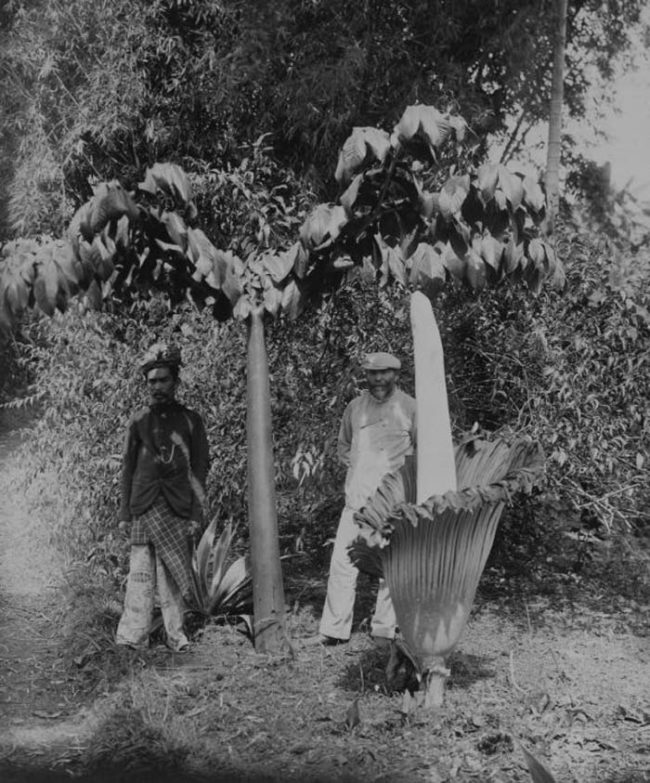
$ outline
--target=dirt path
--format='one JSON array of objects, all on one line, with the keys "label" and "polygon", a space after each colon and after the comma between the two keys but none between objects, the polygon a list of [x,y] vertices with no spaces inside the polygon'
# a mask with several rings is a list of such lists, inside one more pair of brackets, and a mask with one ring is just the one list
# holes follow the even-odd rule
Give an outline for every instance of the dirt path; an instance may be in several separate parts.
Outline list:
[{"label": "dirt path", "polygon": [[20,468],[19,451],[22,441],[21,430],[4,430],[0,435],[0,737],[2,758],[24,763],[43,754],[43,750],[64,743],[67,747],[79,732],[79,710],[81,698],[75,687],[74,679],[66,671],[61,653],[56,623],[52,621],[57,615],[55,590],[61,579],[62,568],[47,540],[47,530],[41,520],[33,519],[27,514],[20,486]]}]

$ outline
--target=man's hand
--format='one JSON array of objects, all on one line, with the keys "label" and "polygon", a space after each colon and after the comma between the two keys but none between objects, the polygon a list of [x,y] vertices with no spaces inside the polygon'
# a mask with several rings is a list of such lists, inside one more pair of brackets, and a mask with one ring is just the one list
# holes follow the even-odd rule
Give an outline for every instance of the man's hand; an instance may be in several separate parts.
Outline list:
[{"label": "man's hand", "polygon": [[188,533],[191,539],[196,543],[199,541],[202,533],[202,526],[198,521],[194,520],[190,520],[188,527]]},{"label": "man's hand", "polygon": [[121,531],[127,531],[129,527],[130,523],[130,521],[125,520],[121,520],[118,525],[118,529]]}]

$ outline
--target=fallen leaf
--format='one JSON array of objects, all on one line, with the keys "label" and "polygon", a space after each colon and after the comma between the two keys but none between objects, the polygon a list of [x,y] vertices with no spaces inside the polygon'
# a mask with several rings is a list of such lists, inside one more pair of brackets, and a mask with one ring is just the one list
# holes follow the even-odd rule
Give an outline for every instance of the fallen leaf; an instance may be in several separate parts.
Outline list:
[{"label": "fallen leaf", "polygon": [[555,779],[547,769],[530,753],[522,746],[522,751],[524,755],[529,771],[534,783],[555,783]]}]

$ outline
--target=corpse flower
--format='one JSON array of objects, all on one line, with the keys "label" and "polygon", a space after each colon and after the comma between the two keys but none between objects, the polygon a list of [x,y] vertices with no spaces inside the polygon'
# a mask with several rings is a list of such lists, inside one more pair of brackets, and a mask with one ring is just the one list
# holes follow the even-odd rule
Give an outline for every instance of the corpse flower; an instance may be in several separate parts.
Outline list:
[{"label": "corpse flower", "polygon": [[442,705],[447,671],[446,659],[456,646],[467,621],[504,506],[519,492],[530,492],[542,479],[545,461],[539,444],[523,438],[510,445],[502,440],[472,440],[452,448],[439,337],[429,302],[412,302],[415,347],[418,459],[407,461],[399,471],[386,476],[375,494],[354,517],[363,531],[363,540],[355,543],[352,554],[361,568],[380,570],[388,584],[401,634],[400,646],[412,662],[425,693],[424,706],[434,707]]}]

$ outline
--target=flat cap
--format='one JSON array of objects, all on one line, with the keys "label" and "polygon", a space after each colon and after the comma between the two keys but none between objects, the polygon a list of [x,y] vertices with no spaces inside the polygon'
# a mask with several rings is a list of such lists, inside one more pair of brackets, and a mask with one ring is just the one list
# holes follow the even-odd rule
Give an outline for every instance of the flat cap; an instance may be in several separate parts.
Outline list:
[{"label": "flat cap", "polygon": [[392,354],[384,352],[367,353],[362,361],[362,368],[365,370],[383,370],[388,369],[399,370],[401,367],[401,362]]}]

